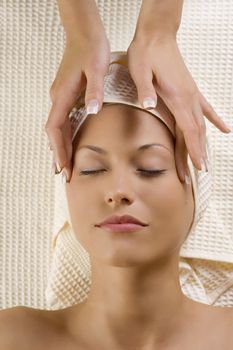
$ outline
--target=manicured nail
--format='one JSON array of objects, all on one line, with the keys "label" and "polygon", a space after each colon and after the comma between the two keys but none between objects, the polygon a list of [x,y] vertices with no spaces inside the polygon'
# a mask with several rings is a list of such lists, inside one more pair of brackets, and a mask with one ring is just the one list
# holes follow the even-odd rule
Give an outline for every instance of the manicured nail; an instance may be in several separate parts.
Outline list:
[{"label": "manicured nail", "polygon": [[204,172],[208,172],[208,170],[205,163],[204,159],[202,159],[200,160],[201,166],[201,171]]},{"label": "manicured nail", "polygon": [[63,168],[62,175],[62,182],[64,185],[67,181],[66,173],[65,172]]},{"label": "manicured nail", "polygon": [[97,114],[98,112],[99,105],[98,100],[94,99],[92,100],[90,100],[87,106],[87,115],[90,114]]},{"label": "manicured nail", "polygon": [[47,148],[51,151],[52,151],[52,147],[49,141],[47,141]]},{"label": "manicured nail", "polygon": [[55,175],[56,173],[55,163],[53,161],[51,171],[51,175]]},{"label": "manicured nail", "polygon": [[185,181],[188,186],[191,182],[189,175],[185,174]]},{"label": "manicured nail", "polygon": [[143,107],[146,108],[150,108],[148,107],[155,108],[156,105],[155,104],[154,98],[153,100],[151,97],[146,97],[145,99],[144,97],[143,103]]},{"label": "manicured nail", "polygon": [[223,123],[225,127],[226,129],[227,127],[227,131],[230,132],[233,130],[223,121]]},{"label": "manicured nail", "polygon": [[207,172],[209,171],[209,163],[208,159],[205,159],[205,161]]},{"label": "manicured nail", "polygon": [[56,161],[56,167],[58,172],[60,173],[61,172],[61,168],[59,163],[60,162]]}]

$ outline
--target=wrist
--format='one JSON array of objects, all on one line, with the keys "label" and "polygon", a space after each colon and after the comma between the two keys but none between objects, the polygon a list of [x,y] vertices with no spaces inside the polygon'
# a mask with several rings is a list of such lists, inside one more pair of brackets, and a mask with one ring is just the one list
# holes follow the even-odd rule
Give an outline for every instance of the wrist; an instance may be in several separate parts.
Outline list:
[{"label": "wrist", "polygon": [[91,31],[86,31],[82,30],[81,31],[79,27],[70,31],[65,31],[66,35],[66,42],[68,45],[72,45],[76,43],[84,43],[88,41],[89,42],[94,42],[98,43],[98,42],[103,40],[103,38],[107,38],[105,30],[101,25],[97,30],[97,26],[95,26],[95,32]]},{"label": "wrist", "polygon": [[138,22],[135,30],[134,37],[139,39],[140,37],[145,38],[147,37],[159,41],[161,41],[169,39],[174,39],[176,40],[177,33],[178,31],[178,27],[170,23],[165,23],[161,24],[159,21],[156,23],[152,23],[149,21],[144,21],[142,22]]},{"label": "wrist", "polygon": [[154,30],[143,28],[145,29],[140,30],[136,30],[134,35],[133,40],[144,43],[151,43],[160,45],[158,44],[160,44],[172,42],[177,42],[177,38],[176,37],[177,33],[172,31],[168,31]]},{"label": "wrist", "polygon": [[66,36],[69,41],[77,40],[81,38],[90,38],[94,36],[102,34],[104,31],[104,27],[100,16],[98,10],[95,0],[87,0],[83,1],[73,0],[58,0],[59,11],[61,20]]},{"label": "wrist", "polygon": [[143,36],[144,37],[150,35],[159,40],[163,40],[167,38],[176,38],[177,33],[180,25],[182,13],[183,0],[142,0],[142,4],[138,18],[136,26],[135,35],[137,37]]}]

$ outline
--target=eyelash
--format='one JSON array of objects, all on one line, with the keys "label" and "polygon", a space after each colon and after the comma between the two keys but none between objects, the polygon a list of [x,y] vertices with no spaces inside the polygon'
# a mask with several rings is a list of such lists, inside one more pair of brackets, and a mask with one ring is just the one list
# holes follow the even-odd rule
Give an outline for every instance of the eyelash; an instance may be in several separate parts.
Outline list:
[{"label": "eyelash", "polygon": [[[144,174],[141,176],[149,177],[158,176],[166,171],[167,170],[151,170],[137,169],[139,170]],[[80,175],[96,175],[106,170],[102,169],[98,169],[100,170],[91,170],[93,171],[89,170],[82,171],[81,170]]]}]

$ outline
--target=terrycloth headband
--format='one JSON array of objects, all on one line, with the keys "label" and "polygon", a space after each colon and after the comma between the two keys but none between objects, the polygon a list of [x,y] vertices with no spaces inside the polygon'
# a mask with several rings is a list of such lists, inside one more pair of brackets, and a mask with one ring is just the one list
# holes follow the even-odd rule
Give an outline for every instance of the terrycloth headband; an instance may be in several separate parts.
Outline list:
[{"label": "terrycloth headband", "polygon": [[[52,241],[53,253],[53,261],[46,292],[46,299],[49,308],[60,308],[81,302],[87,297],[91,281],[91,275],[89,258],[88,254],[78,241],[73,232],[69,213],[64,185],[59,180],[59,196],[56,203],[55,210],[55,217]],[[158,95],[157,107],[149,110],[142,107],[137,98],[137,90],[128,69],[126,51],[111,52],[111,58],[109,67],[109,71],[104,80],[104,94],[103,103],[118,103],[128,105],[145,111],[160,119],[168,128],[175,138],[175,119],[162,100]],[[194,218],[187,241],[195,235],[195,230],[196,226],[207,207],[211,192],[211,165],[208,173],[202,173],[195,169],[189,156],[188,157],[188,164],[191,177],[195,203]],[[69,115],[72,133],[72,140],[73,142],[80,127],[87,117],[95,117],[95,115],[86,115],[85,100],[85,90],[77,99],[75,106]],[[210,157],[208,139],[207,135],[207,153],[209,159]]]},{"label": "terrycloth headband", "polygon": [[[156,108],[152,108],[149,110],[142,107],[138,100],[136,87],[131,77],[128,67],[127,55],[125,53],[117,52],[111,52],[111,59],[109,67],[109,71],[104,80],[104,94],[103,103],[120,103],[138,108],[148,112],[161,120],[168,128],[175,138],[175,119],[160,97],[158,97]],[[85,108],[85,91],[83,91],[70,115],[71,119],[72,137],[72,141],[73,141],[79,128],[89,115],[87,117]]]}]

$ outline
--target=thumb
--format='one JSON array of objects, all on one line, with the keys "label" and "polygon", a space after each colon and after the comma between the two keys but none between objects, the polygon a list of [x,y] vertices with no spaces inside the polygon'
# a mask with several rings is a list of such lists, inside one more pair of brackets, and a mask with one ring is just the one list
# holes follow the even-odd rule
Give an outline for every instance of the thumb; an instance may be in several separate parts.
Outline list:
[{"label": "thumb", "polygon": [[149,71],[143,73],[143,78],[142,76],[137,74],[131,75],[137,88],[138,96],[138,100],[141,105],[145,108],[155,108],[157,104],[157,96],[153,82],[153,75],[152,71],[147,70]]},{"label": "thumb", "polygon": [[90,72],[86,72],[87,83],[86,87],[85,96],[85,104],[87,112],[87,114],[96,114],[101,110],[103,102],[103,92],[104,78],[104,74],[98,73],[100,72],[94,72],[93,70]]}]

